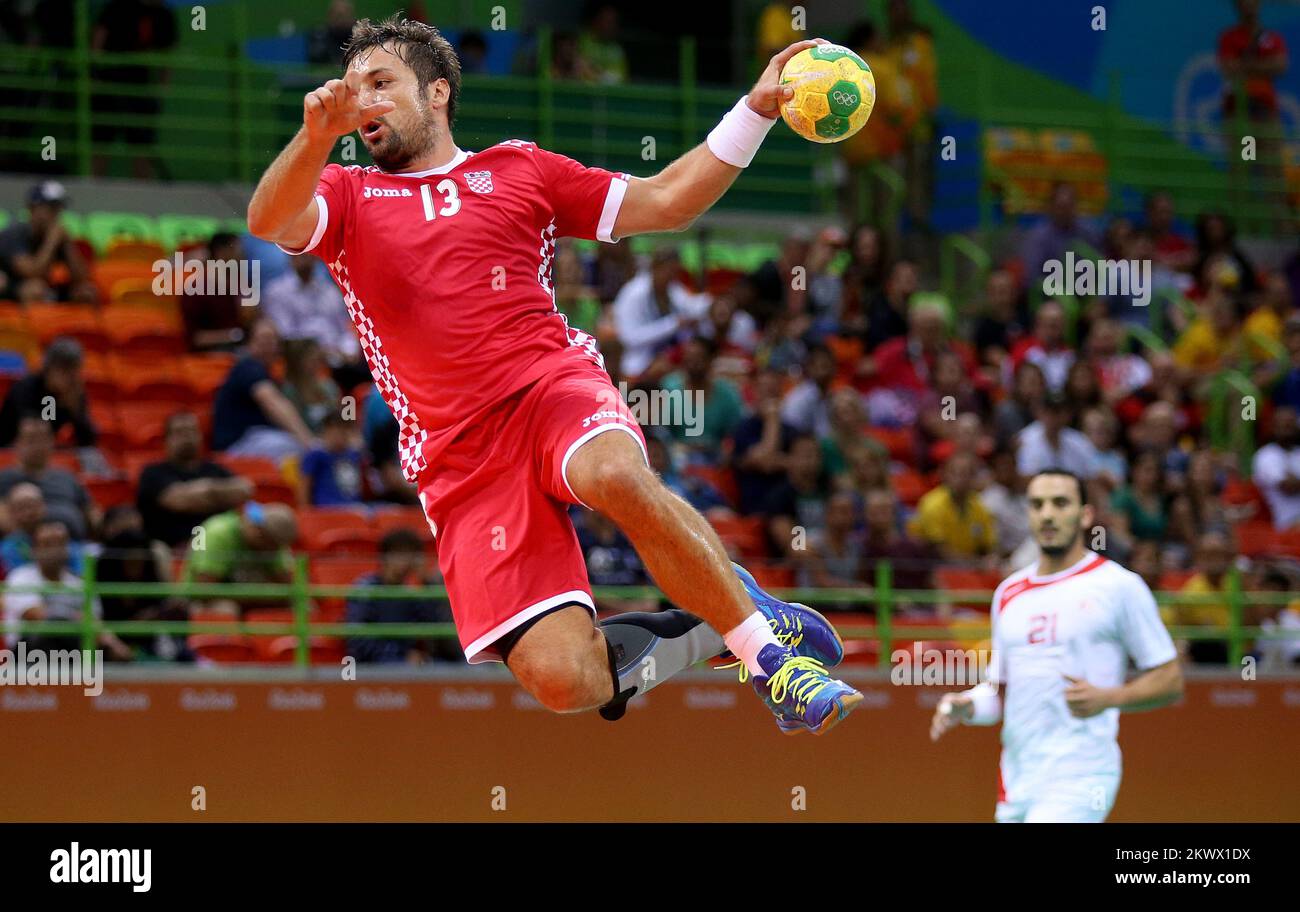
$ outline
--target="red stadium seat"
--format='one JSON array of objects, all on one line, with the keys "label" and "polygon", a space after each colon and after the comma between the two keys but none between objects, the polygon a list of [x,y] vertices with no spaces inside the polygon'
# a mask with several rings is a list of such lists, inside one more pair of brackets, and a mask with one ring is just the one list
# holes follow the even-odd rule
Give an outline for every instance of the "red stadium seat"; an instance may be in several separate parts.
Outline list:
[{"label": "red stadium seat", "polygon": [[890,428],[869,426],[866,433],[886,448],[891,460],[911,464],[915,458],[915,437],[911,428]]},{"label": "red stadium seat", "polygon": [[767,554],[766,534],[763,521],[760,517],[718,517],[709,520],[724,543],[735,547],[741,555],[747,557],[754,556],[761,557]]},{"label": "red stadium seat", "polygon": [[[311,636],[308,644],[310,664],[339,666],[346,655],[346,644],[343,639],[334,637]],[[267,660],[274,662],[291,663],[296,657],[298,638],[293,636],[285,636],[273,640]]]},{"label": "red stadium seat", "polygon": [[376,509],[371,519],[371,525],[379,539],[394,529],[408,529],[419,535],[422,541],[430,537],[431,531],[423,510],[418,507],[385,507]]},{"label": "red stadium seat", "polygon": [[85,487],[96,504],[103,509],[122,504],[134,503],[136,494],[134,481],[123,478],[104,479],[94,478],[86,478],[84,482]]},{"label": "red stadium seat", "polygon": [[189,384],[201,401],[210,399],[224,382],[236,360],[234,354],[211,353],[207,354],[190,354],[183,356],[183,371]]},{"label": "red stadium seat", "polygon": [[[354,556],[339,554],[327,554],[311,557],[309,564],[309,579],[314,585],[349,586],[362,576],[377,570],[377,559],[372,556]],[[345,614],[346,598],[341,596],[321,596],[316,599],[319,606],[319,618],[324,621],[341,621]]]},{"label": "red stadium seat", "polygon": [[236,635],[210,634],[193,634],[188,639],[189,648],[201,660],[222,664],[248,663],[257,661],[256,651],[247,637]]},{"label": "red stadium seat", "polygon": [[753,562],[746,567],[761,587],[765,589],[776,589],[791,588],[795,586],[795,574],[793,568],[762,562]]},{"label": "red stadium seat", "polygon": [[377,549],[379,535],[365,512],[357,509],[328,507],[303,507],[298,510],[299,539],[308,552],[354,551],[369,554]]},{"label": "red stadium seat", "polygon": [[915,506],[923,496],[935,487],[935,481],[929,476],[918,472],[907,467],[901,472],[891,475],[889,482],[900,502],[909,506]]},{"label": "red stadium seat", "polygon": [[684,470],[684,474],[697,477],[713,485],[723,496],[731,507],[736,508],[739,503],[739,489],[734,474],[729,468],[697,465],[691,465]]},{"label": "red stadium seat", "polygon": [[1250,557],[1273,553],[1282,553],[1284,549],[1279,534],[1269,522],[1252,521],[1239,524],[1234,530],[1240,553]]},{"label": "red stadium seat", "polygon": [[974,607],[984,611],[989,610],[992,593],[1000,583],[1002,578],[998,572],[977,569],[954,567],[937,567],[935,571],[935,582],[938,589],[945,590],[972,590],[987,591],[987,596],[958,599],[955,603],[963,606]]}]

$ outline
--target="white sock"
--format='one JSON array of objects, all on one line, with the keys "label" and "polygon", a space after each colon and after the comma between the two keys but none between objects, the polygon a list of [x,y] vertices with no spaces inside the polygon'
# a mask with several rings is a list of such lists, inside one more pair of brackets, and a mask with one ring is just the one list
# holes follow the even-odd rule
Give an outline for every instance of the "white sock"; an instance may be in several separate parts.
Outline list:
[{"label": "white sock", "polygon": [[780,645],[767,620],[760,612],[754,611],[745,621],[724,635],[724,643],[745,665],[752,675],[759,677],[767,677],[768,673],[757,661],[758,654],[763,647],[770,644]]}]

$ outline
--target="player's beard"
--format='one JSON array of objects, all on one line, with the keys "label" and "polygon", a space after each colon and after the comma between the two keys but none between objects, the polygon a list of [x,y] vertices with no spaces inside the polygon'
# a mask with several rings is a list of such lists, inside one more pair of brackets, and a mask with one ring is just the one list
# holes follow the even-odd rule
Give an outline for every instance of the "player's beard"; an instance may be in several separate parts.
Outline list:
[{"label": "player's beard", "polygon": [[408,168],[411,162],[430,151],[437,142],[437,124],[430,109],[422,104],[417,107],[418,124],[412,129],[399,129],[392,122],[384,121],[387,132],[380,142],[368,148],[372,159],[381,170],[392,173],[400,172]]},{"label": "player's beard", "polygon": [[1077,523],[1072,525],[1073,533],[1063,544],[1047,546],[1038,541],[1039,548],[1041,553],[1046,556],[1054,559],[1062,557],[1070,551],[1074,546],[1082,532]]}]

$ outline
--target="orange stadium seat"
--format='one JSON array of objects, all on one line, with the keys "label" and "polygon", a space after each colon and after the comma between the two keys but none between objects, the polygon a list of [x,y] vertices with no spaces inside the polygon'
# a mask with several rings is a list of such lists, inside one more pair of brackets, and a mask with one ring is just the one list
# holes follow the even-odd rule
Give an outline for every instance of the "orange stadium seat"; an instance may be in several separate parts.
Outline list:
[{"label": "orange stadium seat", "polygon": [[123,279],[137,279],[152,282],[154,273],[150,262],[136,260],[115,260],[105,261],[101,260],[95,264],[92,273],[92,279],[100,294],[101,301],[109,304],[112,300],[111,293],[116,283]]},{"label": "orange stadium seat", "polygon": [[103,313],[104,328],[116,352],[120,355],[128,357],[155,357],[159,355],[182,355],[186,346],[184,332],[179,317],[159,311],[136,307],[114,306],[105,309]]},{"label": "orange stadium seat", "polygon": [[70,304],[33,304],[28,306],[28,325],[42,347],[48,346],[58,336],[70,336],[78,340],[87,352],[107,352],[111,345],[102,325],[99,310],[89,306]]},{"label": "orange stadium seat", "polygon": [[247,477],[255,482],[274,479],[283,480],[283,475],[275,461],[266,457],[252,456],[233,456],[221,453],[215,454],[215,460],[235,474]]},{"label": "orange stadium seat", "polygon": [[109,245],[103,257],[104,262],[128,260],[143,261],[151,264],[158,259],[167,259],[169,255],[159,243],[125,238],[112,241]]},{"label": "orange stadium seat", "polygon": [[134,402],[145,401],[172,402],[177,410],[201,401],[185,374],[183,358],[176,356],[161,356],[154,359],[138,360],[127,369],[119,369],[116,374],[116,384],[120,401]]},{"label": "orange stadium seat", "polygon": [[182,357],[183,371],[190,386],[200,401],[210,399],[225,381],[236,360],[235,354],[213,353],[209,354],[187,354]]},{"label": "orange stadium seat", "polygon": [[123,474],[138,484],[143,469],[152,463],[164,461],[166,457],[166,451],[160,448],[137,450],[127,450],[122,454],[121,463]]},{"label": "orange stadium seat", "polygon": [[117,405],[117,411],[119,418],[118,426],[129,449],[144,448],[157,448],[163,445],[165,419],[177,409],[174,403],[136,402],[124,402]]},{"label": "orange stadium seat", "polygon": [[153,280],[139,277],[125,277],[115,281],[110,290],[109,305],[114,306],[121,306],[152,310],[175,316],[180,316],[180,307],[176,295],[160,294],[155,291]]}]

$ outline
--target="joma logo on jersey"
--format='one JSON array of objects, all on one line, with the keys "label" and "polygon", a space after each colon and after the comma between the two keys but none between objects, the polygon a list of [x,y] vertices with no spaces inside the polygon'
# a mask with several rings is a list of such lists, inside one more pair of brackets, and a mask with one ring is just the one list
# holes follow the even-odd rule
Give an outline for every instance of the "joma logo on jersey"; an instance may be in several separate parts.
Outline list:
[{"label": "joma logo on jersey", "polygon": [[396,188],[374,188],[366,186],[363,190],[363,198],[380,197],[409,197],[414,196],[409,188],[394,189]]}]

